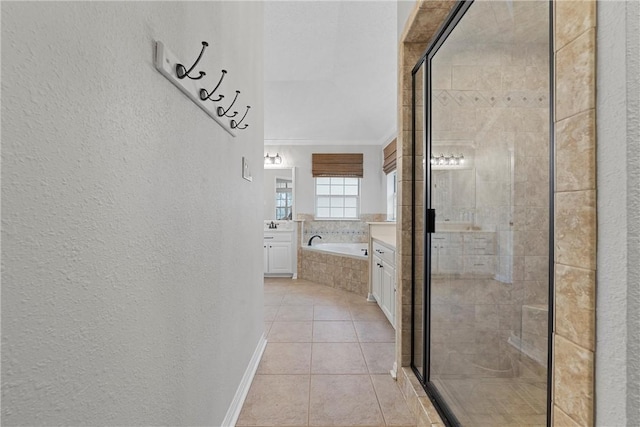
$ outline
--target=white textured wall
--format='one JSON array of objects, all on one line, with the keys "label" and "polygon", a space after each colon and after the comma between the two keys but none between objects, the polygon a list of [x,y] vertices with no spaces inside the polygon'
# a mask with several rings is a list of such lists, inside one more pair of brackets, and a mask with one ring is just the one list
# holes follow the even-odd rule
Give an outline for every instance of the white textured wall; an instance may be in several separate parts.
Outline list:
[{"label": "white textured wall", "polygon": [[640,54],[640,9],[637,1],[598,2],[597,126],[598,196],[597,330],[596,375],[596,423],[600,426],[640,426],[640,290],[637,286],[640,282],[640,93],[640,67],[638,62]]},{"label": "white textured wall", "polygon": [[[2,2],[2,425],[220,425],[263,330],[262,297],[262,5],[248,2]],[[185,62],[199,54],[201,40],[208,40],[211,46],[202,63],[207,72],[227,68],[230,83],[253,107],[247,121],[252,125],[234,140],[153,68],[153,39],[160,39]],[[241,179],[241,156],[247,156],[253,167],[253,184]],[[240,255],[243,267],[237,268]]]},{"label": "white textured wall", "polygon": [[296,214],[315,214],[315,182],[312,176],[312,153],[363,153],[363,178],[361,182],[360,214],[386,213],[386,176],[382,170],[382,153],[383,147],[379,145],[285,145],[266,145],[264,151],[272,155],[278,153],[283,159],[283,167],[297,167],[296,174],[294,202]]},{"label": "white textured wall", "polygon": [[416,0],[397,0],[397,16],[398,38],[398,42],[401,37],[408,19],[415,6]]}]

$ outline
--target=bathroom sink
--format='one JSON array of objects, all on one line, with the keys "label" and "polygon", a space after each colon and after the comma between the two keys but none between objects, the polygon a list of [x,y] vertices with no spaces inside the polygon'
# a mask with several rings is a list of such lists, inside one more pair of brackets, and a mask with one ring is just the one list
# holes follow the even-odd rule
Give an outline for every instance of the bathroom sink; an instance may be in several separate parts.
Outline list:
[{"label": "bathroom sink", "polygon": [[[264,224],[264,230],[267,231],[292,231],[294,228],[294,224],[296,224],[292,221],[286,221],[280,220],[278,221],[265,221]],[[271,228],[271,227],[272,222],[277,228]]]}]

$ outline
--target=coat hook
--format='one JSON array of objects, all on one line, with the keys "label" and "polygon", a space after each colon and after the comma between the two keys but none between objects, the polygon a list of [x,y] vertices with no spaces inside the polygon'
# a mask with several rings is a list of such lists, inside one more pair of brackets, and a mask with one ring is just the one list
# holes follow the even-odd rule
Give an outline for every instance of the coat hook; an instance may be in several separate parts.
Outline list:
[{"label": "coat hook", "polygon": [[176,64],[176,74],[179,80],[187,77],[194,80],[200,79],[207,74],[202,71],[198,72],[201,74],[197,77],[193,77],[188,74],[193,70],[200,60],[203,54],[205,49],[208,45],[207,41],[202,41],[202,49],[198,57],[193,65],[187,71],[183,64]]},{"label": "coat hook", "polygon": [[233,101],[226,110],[224,108],[220,107],[217,108],[217,113],[219,117],[225,116],[231,118],[235,117],[238,113],[237,111],[234,111],[233,115],[227,115],[228,111],[229,112],[236,101],[240,92],[239,90],[236,90],[236,94]]},{"label": "coat hook", "polygon": [[239,127],[239,126],[243,121],[247,115],[249,110],[252,107],[248,106],[245,112],[245,113],[241,119],[237,123],[236,121],[232,119],[230,122],[230,125],[232,129],[236,129],[236,128],[241,130],[245,129],[250,125],[246,124],[243,126],[245,127]]},{"label": "coat hook", "polygon": [[200,99],[203,101],[209,99],[212,101],[217,102],[223,99],[225,95],[219,95],[218,99],[211,99],[211,97],[216,91],[219,87],[222,82],[227,71],[223,69],[222,72],[221,76],[219,81],[215,87],[211,92],[207,92],[206,89],[202,88],[200,90]]}]

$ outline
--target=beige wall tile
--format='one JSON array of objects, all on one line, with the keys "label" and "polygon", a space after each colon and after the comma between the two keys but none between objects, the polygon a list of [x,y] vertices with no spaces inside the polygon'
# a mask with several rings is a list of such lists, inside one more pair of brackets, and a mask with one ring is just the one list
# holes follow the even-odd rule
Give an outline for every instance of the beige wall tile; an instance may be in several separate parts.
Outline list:
[{"label": "beige wall tile", "polygon": [[502,71],[501,67],[495,66],[452,66],[452,88],[456,90],[500,90],[502,85]]},{"label": "beige wall tile", "polygon": [[555,36],[556,50],[560,49],[590,28],[595,27],[596,23],[596,1],[592,0],[577,0],[568,1],[564,0],[554,2],[555,6]]},{"label": "beige wall tile", "polygon": [[437,8],[444,9],[452,7],[453,3],[455,3],[455,0],[417,0],[420,9],[432,9]]},{"label": "beige wall tile", "polygon": [[595,269],[596,261],[596,196],[594,189],[576,192],[556,193],[556,229],[555,233],[556,263],[590,269]]},{"label": "beige wall tile", "polygon": [[427,47],[426,43],[404,43],[402,48],[403,64],[404,67],[408,67],[412,69],[423,54]]},{"label": "beige wall tile", "polygon": [[596,141],[595,116],[595,110],[589,110],[560,121],[556,126],[556,158],[557,164],[562,166],[557,168],[556,176],[557,182],[557,191],[571,191],[589,189],[595,189],[596,173],[596,164],[595,145]]},{"label": "beige wall tile", "polygon": [[595,29],[590,29],[558,51],[556,55],[556,106],[555,113],[557,121],[561,120],[581,112],[595,107]]},{"label": "beige wall tile", "polygon": [[450,7],[455,3],[450,2],[443,8],[433,8],[423,12],[416,14],[414,19],[409,26],[403,41],[412,43],[417,42],[428,42],[432,37],[449,12]]},{"label": "beige wall tile", "polygon": [[553,407],[553,427],[579,427],[581,426],[572,419],[559,408],[555,404]]},{"label": "beige wall tile", "polygon": [[590,350],[595,351],[595,271],[582,269],[561,265],[556,265],[555,295],[556,307],[556,332],[576,343]]},{"label": "beige wall tile", "polygon": [[554,356],[554,402],[562,410],[581,425],[593,425],[594,371],[594,356],[593,352],[578,346],[570,341],[556,334],[554,338],[554,345],[555,349]]}]

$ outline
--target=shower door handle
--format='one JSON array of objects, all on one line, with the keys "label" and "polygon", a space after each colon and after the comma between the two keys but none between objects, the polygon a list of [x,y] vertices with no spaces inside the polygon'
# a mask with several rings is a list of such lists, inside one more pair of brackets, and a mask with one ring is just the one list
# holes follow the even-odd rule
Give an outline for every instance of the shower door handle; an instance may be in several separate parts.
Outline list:
[{"label": "shower door handle", "polygon": [[426,233],[435,233],[436,214],[435,209],[427,209],[426,212]]}]

